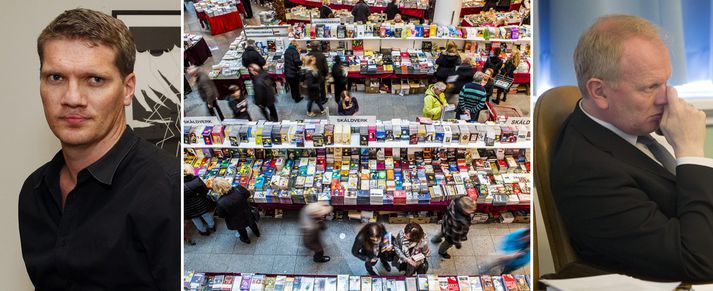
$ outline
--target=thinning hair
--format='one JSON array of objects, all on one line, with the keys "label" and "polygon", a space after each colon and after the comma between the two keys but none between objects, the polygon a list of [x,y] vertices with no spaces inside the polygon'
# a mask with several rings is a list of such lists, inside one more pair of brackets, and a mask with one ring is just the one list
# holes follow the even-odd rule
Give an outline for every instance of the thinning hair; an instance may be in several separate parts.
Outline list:
[{"label": "thinning hair", "polygon": [[479,71],[474,74],[473,79],[474,82],[479,83],[484,79],[485,75],[485,73]]},{"label": "thinning hair", "polygon": [[110,47],[115,53],[115,57],[114,62],[122,77],[125,77],[133,72],[136,56],[136,46],[132,35],[126,25],[121,21],[104,13],[88,9],[80,8],[68,10],[59,15],[43,29],[37,40],[37,49],[40,60],[40,66],[42,67],[44,56],[44,47],[47,42],[53,40],[81,40],[85,41],[92,47],[103,45]]},{"label": "thinning hair", "polygon": [[650,22],[640,17],[628,15],[609,15],[598,18],[592,26],[580,36],[573,57],[578,86],[583,96],[589,97],[586,86],[587,82],[594,77],[610,82],[615,87],[620,77],[620,64],[623,53],[624,44],[627,40],[635,37],[642,38],[663,43],[659,29]]}]

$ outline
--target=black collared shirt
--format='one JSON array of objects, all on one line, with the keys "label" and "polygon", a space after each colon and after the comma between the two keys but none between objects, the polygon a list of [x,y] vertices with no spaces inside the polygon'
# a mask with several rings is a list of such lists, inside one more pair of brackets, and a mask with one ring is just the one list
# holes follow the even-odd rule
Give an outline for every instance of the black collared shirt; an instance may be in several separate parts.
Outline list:
[{"label": "black collared shirt", "polygon": [[59,182],[59,173],[64,164],[64,159],[61,151],[49,162],[30,175],[23,185],[19,199],[19,225],[23,258],[30,278],[37,290],[180,290],[181,237],[180,174],[180,164],[178,159],[163,152],[153,145],[138,138],[128,126],[120,139],[106,155],[78,173],[76,186],[68,195],[62,209]]}]

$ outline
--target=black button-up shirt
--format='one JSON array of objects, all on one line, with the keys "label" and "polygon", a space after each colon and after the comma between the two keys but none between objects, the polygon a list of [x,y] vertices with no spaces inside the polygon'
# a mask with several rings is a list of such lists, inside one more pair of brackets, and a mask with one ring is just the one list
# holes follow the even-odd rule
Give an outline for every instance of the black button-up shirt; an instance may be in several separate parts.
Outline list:
[{"label": "black button-up shirt", "polygon": [[76,186],[68,195],[63,209],[59,180],[59,173],[64,164],[64,159],[61,151],[49,162],[30,175],[23,185],[19,199],[19,225],[23,258],[30,278],[37,290],[180,290],[181,239],[180,164],[178,159],[165,153],[153,145],[140,139],[127,127],[120,139],[103,157],[78,173]]}]

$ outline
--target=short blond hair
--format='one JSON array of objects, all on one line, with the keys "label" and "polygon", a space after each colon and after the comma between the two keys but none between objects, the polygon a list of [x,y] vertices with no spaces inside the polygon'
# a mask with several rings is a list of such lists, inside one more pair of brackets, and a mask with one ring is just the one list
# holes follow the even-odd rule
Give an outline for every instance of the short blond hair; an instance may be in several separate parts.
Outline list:
[{"label": "short blond hair", "polygon": [[185,163],[183,168],[183,172],[184,176],[193,176],[195,175],[194,168],[191,164]]},{"label": "short blond hair", "polygon": [[230,191],[232,187],[231,185],[226,179],[222,178],[215,178],[212,182],[211,186],[213,191],[220,196],[224,195]]},{"label": "short blond hair", "polygon": [[583,96],[588,97],[586,85],[591,78],[599,78],[615,85],[620,78],[619,67],[623,53],[623,45],[629,38],[638,37],[663,43],[659,29],[650,22],[640,17],[628,15],[611,15],[601,17],[586,31],[579,38],[573,57],[578,86]]},{"label": "short blond hair", "polygon": [[453,54],[458,53],[458,48],[455,42],[451,40],[447,42],[446,51]]}]

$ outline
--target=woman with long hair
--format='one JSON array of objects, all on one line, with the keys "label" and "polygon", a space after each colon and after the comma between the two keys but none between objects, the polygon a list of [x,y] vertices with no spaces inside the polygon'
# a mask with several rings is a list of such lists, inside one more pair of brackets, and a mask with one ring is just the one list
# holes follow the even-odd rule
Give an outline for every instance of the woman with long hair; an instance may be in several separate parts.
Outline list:
[{"label": "woman with long hair", "polygon": [[387,252],[393,251],[390,240],[390,234],[388,234],[389,237],[385,239],[387,233],[383,224],[374,222],[365,225],[358,233],[355,239],[352,249],[352,254],[356,257],[365,262],[365,267],[368,273],[373,276],[379,275],[373,269],[379,259],[387,272],[391,271],[391,267],[387,259]]},{"label": "woman with long hair", "polygon": [[[510,78],[514,78],[514,72],[520,64],[520,53],[518,49],[513,49],[510,55],[500,71],[500,75],[506,76]],[[507,89],[497,88],[496,99],[495,97],[494,103],[499,104],[500,101],[507,102],[507,95],[510,88]],[[503,96],[501,100],[500,98],[501,92]]]},{"label": "woman with long hair", "polygon": [[437,81],[446,83],[448,77],[455,74],[455,67],[461,63],[461,60],[459,55],[457,46],[454,41],[449,41],[446,47],[446,51],[440,55],[436,61],[438,67],[435,74]]}]

